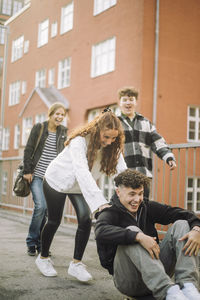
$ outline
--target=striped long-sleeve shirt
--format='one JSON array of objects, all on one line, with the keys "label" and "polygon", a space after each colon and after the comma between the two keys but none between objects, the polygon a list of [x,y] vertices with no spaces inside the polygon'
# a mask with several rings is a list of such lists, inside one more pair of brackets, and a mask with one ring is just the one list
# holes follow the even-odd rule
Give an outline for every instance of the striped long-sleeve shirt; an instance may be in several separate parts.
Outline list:
[{"label": "striped long-sleeve shirt", "polygon": [[47,168],[51,161],[57,156],[56,141],[56,133],[52,132],[49,132],[43,149],[42,154],[38,162],[34,171],[34,175],[39,177],[43,178]]},{"label": "striped long-sleeve shirt", "polygon": [[136,113],[132,123],[129,118],[122,114],[119,118],[121,122],[124,129],[125,136],[125,140],[124,153],[126,163],[129,168],[135,169],[139,171],[152,179],[152,151],[161,159],[167,162],[171,159],[171,160],[175,160],[174,156],[163,137],[157,132],[155,127],[149,120],[145,118],[141,115]]}]

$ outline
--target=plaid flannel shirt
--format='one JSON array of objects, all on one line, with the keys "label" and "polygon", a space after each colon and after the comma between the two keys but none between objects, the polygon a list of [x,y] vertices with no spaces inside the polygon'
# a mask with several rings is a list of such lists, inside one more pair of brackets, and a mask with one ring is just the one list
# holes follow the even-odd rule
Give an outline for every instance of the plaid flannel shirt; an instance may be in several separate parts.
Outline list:
[{"label": "plaid flannel shirt", "polygon": [[166,143],[166,142],[162,136],[158,134],[155,127],[149,120],[145,118],[140,114],[136,113],[135,117],[133,121],[133,127],[128,123],[132,122],[124,115],[118,116],[121,122],[124,129],[125,138],[124,153],[125,160],[128,168],[136,169],[148,177],[152,178],[152,151],[161,159],[168,162],[168,159],[175,160],[175,158],[173,154]]}]

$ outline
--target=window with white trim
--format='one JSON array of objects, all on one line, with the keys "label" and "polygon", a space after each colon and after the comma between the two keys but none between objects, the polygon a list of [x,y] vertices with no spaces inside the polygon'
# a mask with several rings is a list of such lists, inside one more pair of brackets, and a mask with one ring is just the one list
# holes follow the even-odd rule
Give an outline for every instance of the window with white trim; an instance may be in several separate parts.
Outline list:
[{"label": "window with white trim", "polygon": [[49,19],[46,19],[46,20],[40,23],[38,27],[38,47],[40,47],[48,43],[48,39],[49,23]]},{"label": "window with white trim", "polygon": [[66,6],[61,8],[61,21],[60,34],[64,34],[66,32],[70,31],[73,27],[73,20],[74,6],[73,1],[67,5]]},{"label": "window with white trim", "polygon": [[40,114],[37,114],[35,117],[35,123],[41,123],[45,121],[46,119],[46,114],[44,113]]},{"label": "window with white trim", "polygon": [[2,14],[8,15],[11,16],[12,6],[12,0],[3,0],[2,3]]},{"label": "window with white trim", "polygon": [[55,81],[55,68],[51,68],[50,70],[49,68],[48,75],[48,86],[50,86],[54,85]]},{"label": "window with white trim", "polygon": [[199,142],[200,140],[200,107],[188,107],[188,128],[187,137],[189,142]]},{"label": "window with white trim", "polygon": [[4,29],[1,25],[0,30],[0,44],[2,44],[2,46],[5,42],[5,27]]},{"label": "window with white trim", "polygon": [[3,131],[3,137],[2,150],[5,151],[9,150],[10,138],[10,129],[8,128],[4,128]]},{"label": "window with white trim", "polygon": [[94,8],[93,15],[95,15],[99,14],[104,11],[115,5],[116,5],[117,1],[118,0],[94,0]]},{"label": "window with white trim", "polygon": [[107,73],[115,70],[115,55],[116,43],[116,39],[117,38],[113,37],[109,39],[107,39],[107,40],[92,46],[92,54],[91,73],[91,77],[96,77]]},{"label": "window with white trim", "polygon": [[6,195],[7,194],[8,186],[8,172],[7,171],[3,171],[2,174],[2,195]]},{"label": "window with white trim", "polygon": [[21,88],[21,92],[23,96],[26,92],[27,88],[27,81],[22,81]]},{"label": "window with white trim", "polygon": [[27,142],[29,135],[33,125],[32,126],[33,122],[32,117],[26,117],[28,118],[24,118],[22,124],[22,145],[25,146]]},{"label": "window with white trim", "polygon": [[36,72],[35,81],[35,87],[38,87],[45,88],[46,84],[46,70],[44,69],[42,69]]},{"label": "window with white trim", "polygon": [[18,149],[20,145],[20,128],[19,124],[16,124],[14,128],[14,149]]},{"label": "window with white trim", "polygon": [[15,14],[20,10],[21,10],[22,6],[22,2],[18,1],[15,0],[13,3],[13,14],[12,12],[13,16]]},{"label": "window with white trim", "polygon": [[30,44],[29,40],[25,40],[27,41],[24,41],[24,53],[28,53],[29,49],[29,42]]},{"label": "window with white trim", "polygon": [[[12,187],[13,185],[14,187],[14,184],[18,174],[19,173],[15,170],[13,173]],[[12,191],[12,195],[15,196],[16,196],[14,192],[15,191]]]},{"label": "window with white trim", "polygon": [[12,106],[18,104],[20,100],[20,81],[16,81],[12,83],[9,86],[9,106]]},{"label": "window with white trim", "polygon": [[69,57],[61,61],[59,61],[58,66],[58,89],[61,89],[70,86],[70,82],[71,64],[71,58]]},{"label": "window with white trim", "polygon": [[3,69],[3,57],[0,57],[0,75],[2,75]]},{"label": "window with white trim", "polygon": [[186,209],[196,212],[200,212],[200,177],[189,177],[187,181],[187,189],[186,193],[187,197],[186,198],[186,202],[187,206]]},{"label": "window with white trim", "polygon": [[55,22],[51,24],[51,38],[55,37],[57,34],[57,29],[58,25],[57,22]]},{"label": "window with white trim", "polygon": [[23,56],[24,40],[24,36],[20,36],[20,37],[13,41],[12,44],[12,51],[11,62],[13,62],[19,59]]}]

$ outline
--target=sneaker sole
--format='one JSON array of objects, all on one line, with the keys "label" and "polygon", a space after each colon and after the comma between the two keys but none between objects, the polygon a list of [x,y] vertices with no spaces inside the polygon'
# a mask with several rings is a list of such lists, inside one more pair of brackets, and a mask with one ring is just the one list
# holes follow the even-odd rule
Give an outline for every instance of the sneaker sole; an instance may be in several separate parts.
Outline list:
[{"label": "sneaker sole", "polygon": [[36,263],[35,261],[36,265],[43,276],[44,275],[46,277],[56,277],[57,275],[57,273],[53,274],[46,273],[40,270],[42,269],[39,268],[39,264],[38,266],[37,261]]},{"label": "sneaker sole", "polygon": [[92,280],[94,278],[91,277],[90,279],[84,280],[70,273],[69,272],[68,270],[68,275],[72,276],[73,277],[82,282],[88,282]]},{"label": "sneaker sole", "polygon": [[36,253],[32,253],[28,252],[26,253],[30,256],[36,256]]}]

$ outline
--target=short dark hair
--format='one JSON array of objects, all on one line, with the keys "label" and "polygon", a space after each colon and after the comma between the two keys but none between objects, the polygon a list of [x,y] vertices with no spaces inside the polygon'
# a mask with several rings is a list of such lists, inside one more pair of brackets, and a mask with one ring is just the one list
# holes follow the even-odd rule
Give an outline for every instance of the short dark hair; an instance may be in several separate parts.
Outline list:
[{"label": "short dark hair", "polygon": [[139,94],[137,90],[135,89],[137,88],[131,87],[124,87],[118,90],[118,95],[119,99],[124,96],[133,97],[137,98],[136,99],[138,98],[138,94]]},{"label": "short dark hair", "polygon": [[140,186],[147,187],[150,185],[150,180],[147,176],[143,174],[138,171],[130,169],[126,169],[126,170],[117,175],[114,179],[114,180],[116,187],[122,185],[126,187],[131,187],[132,189],[136,189],[142,187]]}]

